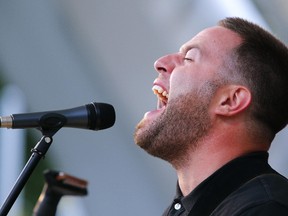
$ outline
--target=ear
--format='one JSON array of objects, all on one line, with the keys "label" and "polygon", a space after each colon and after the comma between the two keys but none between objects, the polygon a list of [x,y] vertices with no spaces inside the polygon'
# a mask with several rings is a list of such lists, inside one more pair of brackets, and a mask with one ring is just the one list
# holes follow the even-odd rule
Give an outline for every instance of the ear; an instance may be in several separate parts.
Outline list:
[{"label": "ear", "polygon": [[230,116],[235,115],[241,112],[247,108],[250,105],[252,96],[251,97],[251,92],[246,87],[237,85],[227,85],[229,86],[225,86],[218,91],[216,95],[216,102],[215,113],[219,115],[226,116]]}]

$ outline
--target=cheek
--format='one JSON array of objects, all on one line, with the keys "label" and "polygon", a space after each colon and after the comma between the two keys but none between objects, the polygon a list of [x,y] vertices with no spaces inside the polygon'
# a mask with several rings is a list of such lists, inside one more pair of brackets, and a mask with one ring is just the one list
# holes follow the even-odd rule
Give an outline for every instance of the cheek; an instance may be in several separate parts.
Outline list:
[{"label": "cheek", "polygon": [[196,86],[196,82],[195,78],[192,77],[191,73],[179,72],[174,72],[176,73],[171,74],[170,83],[170,90],[169,97],[175,97],[178,95],[186,94],[194,90]]}]

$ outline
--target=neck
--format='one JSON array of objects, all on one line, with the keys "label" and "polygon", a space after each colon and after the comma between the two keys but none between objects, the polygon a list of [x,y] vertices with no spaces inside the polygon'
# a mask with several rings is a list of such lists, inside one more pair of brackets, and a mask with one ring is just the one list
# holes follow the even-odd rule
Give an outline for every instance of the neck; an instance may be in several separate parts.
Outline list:
[{"label": "neck", "polygon": [[[258,145],[253,145],[254,143],[250,141],[246,140],[243,142],[239,142],[240,138],[238,139],[230,139],[226,137],[225,139],[218,139],[214,135],[209,139],[202,140],[199,144],[197,148],[187,154],[182,164],[178,163],[174,166],[177,172],[179,185],[183,195],[186,196],[192,191],[203,181],[220,168],[227,163],[232,160],[243,155],[253,152],[258,151],[266,151],[268,150],[266,145],[262,145],[262,147]],[[229,143],[226,142],[229,140]]]}]

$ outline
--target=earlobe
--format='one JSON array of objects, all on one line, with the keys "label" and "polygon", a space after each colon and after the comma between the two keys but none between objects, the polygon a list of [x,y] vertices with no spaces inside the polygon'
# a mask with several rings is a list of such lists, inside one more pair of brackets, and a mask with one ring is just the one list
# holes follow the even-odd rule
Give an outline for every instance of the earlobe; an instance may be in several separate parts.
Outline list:
[{"label": "earlobe", "polygon": [[226,116],[230,116],[235,115],[245,110],[250,105],[251,101],[251,93],[246,87],[242,86],[235,85],[231,86],[232,85],[228,86],[227,86],[219,91],[217,97],[218,101],[215,109],[215,113],[219,115]]}]

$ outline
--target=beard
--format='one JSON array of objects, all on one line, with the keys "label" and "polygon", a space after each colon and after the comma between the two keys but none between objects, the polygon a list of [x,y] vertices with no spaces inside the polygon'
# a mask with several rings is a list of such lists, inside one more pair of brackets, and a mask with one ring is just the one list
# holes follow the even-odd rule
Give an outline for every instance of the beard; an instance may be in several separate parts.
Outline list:
[{"label": "beard", "polygon": [[149,154],[167,161],[176,167],[184,163],[188,158],[189,151],[195,151],[198,146],[199,140],[205,136],[211,127],[211,122],[208,111],[208,108],[216,87],[209,82],[205,83],[199,91],[196,91],[181,95],[175,99],[171,100],[162,114],[155,120],[148,124],[145,124],[145,121],[139,123],[136,128],[134,136],[135,143],[149,153]]}]

